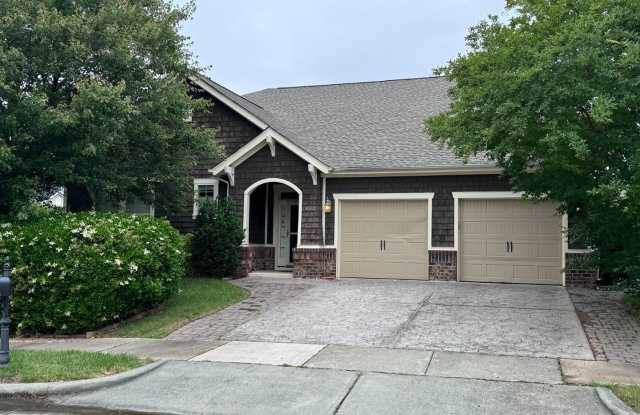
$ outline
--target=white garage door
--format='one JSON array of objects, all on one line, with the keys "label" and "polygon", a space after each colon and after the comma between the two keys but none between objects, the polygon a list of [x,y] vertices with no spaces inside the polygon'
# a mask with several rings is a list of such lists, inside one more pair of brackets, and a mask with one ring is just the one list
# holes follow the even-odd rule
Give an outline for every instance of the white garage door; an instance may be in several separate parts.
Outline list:
[{"label": "white garage door", "polygon": [[460,204],[460,280],[467,281],[547,284],[562,284],[562,225],[561,216],[556,213],[556,205],[550,202],[536,202],[520,200],[470,200],[461,199]]},{"label": "white garage door", "polygon": [[427,214],[428,200],[343,200],[340,206],[340,277],[423,279],[427,279]]}]

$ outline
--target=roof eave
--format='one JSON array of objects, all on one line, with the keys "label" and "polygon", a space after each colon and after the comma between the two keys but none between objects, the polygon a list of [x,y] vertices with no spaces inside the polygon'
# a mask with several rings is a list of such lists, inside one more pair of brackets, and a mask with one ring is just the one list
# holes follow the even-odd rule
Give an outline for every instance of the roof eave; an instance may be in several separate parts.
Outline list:
[{"label": "roof eave", "polygon": [[219,91],[212,86],[207,78],[199,74],[189,76],[189,80],[233,110],[263,131],[270,126],[263,120],[255,114],[237,103],[223,93]]},{"label": "roof eave", "polygon": [[495,166],[459,166],[455,167],[445,166],[433,166],[435,167],[423,168],[389,169],[336,169],[325,176],[329,178],[334,177],[382,177],[405,176],[432,176],[455,175],[487,175],[502,174],[503,169]]}]

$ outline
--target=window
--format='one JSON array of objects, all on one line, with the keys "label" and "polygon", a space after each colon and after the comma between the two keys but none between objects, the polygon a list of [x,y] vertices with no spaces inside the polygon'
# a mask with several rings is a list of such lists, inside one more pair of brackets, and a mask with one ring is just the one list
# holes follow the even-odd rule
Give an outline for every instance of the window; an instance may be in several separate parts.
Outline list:
[{"label": "window", "polygon": [[215,201],[218,197],[218,180],[213,178],[207,178],[203,179],[194,179],[194,193],[193,216],[194,219],[197,216],[199,203],[203,201]]}]

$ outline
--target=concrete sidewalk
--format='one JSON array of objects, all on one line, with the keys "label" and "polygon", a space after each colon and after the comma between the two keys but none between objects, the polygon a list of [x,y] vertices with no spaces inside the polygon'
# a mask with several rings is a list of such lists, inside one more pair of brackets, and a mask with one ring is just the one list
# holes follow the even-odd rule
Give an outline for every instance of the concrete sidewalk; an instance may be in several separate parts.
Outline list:
[{"label": "concrete sidewalk", "polygon": [[248,364],[204,362],[169,362],[147,375],[111,388],[72,395],[50,397],[55,403],[68,406],[95,407],[118,410],[179,414],[352,414],[506,414],[560,414],[573,415],[610,414],[591,387],[496,381],[377,373]]},{"label": "concrete sidewalk", "polygon": [[455,378],[552,384],[567,383],[571,384],[590,385],[596,383],[611,383],[640,384],[640,367],[606,362],[484,354],[353,346],[237,341],[198,341],[128,338],[99,338],[95,339],[46,339],[12,342],[14,348],[37,350],[75,350],[110,353],[124,353],[151,360],[186,361],[186,360],[271,365],[279,365],[407,375],[422,375]]},{"label": "concrete sidewalk", "polygon": [[[70,349],[116,353],[126,353],[158,360],[173,360],[143,376],[119,385],[89,392],[49,397],[54,404],[119,410],[180,414],[294,414],[471,414],[480,413],[557,414],[610,414],[591,387],[564,385],[559,359],[467,353],[330,345],[235,341],[227,342],[199,342],[139,339],[66,339],[23,343],[19,347],[27,349]],[[581,367],[582,361],[563,361],[562,366]]]}]

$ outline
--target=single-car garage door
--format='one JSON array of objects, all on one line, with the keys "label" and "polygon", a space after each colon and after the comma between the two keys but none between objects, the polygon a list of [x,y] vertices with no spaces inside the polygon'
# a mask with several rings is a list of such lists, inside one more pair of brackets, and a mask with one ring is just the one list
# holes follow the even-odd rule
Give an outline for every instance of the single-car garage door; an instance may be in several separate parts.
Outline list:
[{"label": "single-car garage door", "polygon": [[418,279],[427,279],[427,200],[345,200],[341,202],[340,217],[340,263],[339,276],[344,277]]},{"label": "single-car garage door", "polygon": [[562,225],[561,216],[556,213],[556,205],[550,202],[535,202],[523,200],[497,199],[493,200],[460,199],[460,279],[464,281],[497,282],[543,284],[562,284]]}]

